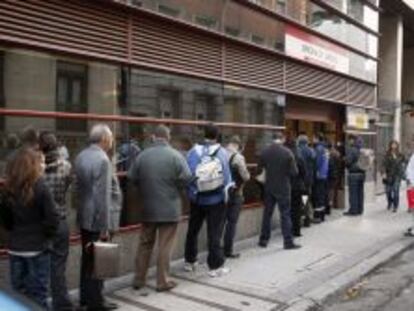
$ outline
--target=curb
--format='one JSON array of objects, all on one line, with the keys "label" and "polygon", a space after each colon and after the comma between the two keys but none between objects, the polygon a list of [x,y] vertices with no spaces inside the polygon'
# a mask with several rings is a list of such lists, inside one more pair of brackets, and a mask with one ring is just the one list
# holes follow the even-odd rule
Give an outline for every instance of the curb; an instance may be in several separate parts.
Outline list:
[{"label": "curb", "polygon": [[348,287],[358,280],[375,270],[382,265],[405,251],[409,248],[414,245],[414,240],[401,239],[380,251],[344,272],[338,275],[334,278],[320,286],[296,299],[292,300],[284,311],[313,311],[322,310],[323,302],[332,296]]}]

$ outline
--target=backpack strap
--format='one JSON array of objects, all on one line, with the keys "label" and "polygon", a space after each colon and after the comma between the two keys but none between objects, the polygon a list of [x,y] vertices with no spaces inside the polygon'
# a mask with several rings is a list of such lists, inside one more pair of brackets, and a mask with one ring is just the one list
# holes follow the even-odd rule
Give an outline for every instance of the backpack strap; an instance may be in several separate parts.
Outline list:
[{"label": "backpack strap", "polygon": [[236,152],[232,154],[229,160],[229,165],[232,166],[234,160],[237,154]]}]

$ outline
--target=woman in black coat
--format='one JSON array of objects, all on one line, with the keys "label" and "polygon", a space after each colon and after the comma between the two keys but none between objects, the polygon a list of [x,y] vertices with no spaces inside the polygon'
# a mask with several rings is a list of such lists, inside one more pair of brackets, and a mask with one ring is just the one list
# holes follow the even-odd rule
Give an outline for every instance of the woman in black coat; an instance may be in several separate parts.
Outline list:
[{"label": "woman in black coat", "polygon": [[389,148],[384,158],[382,167],[383,181],[385,188],[387,196],[387,200],[388,204],[387,206],[388,210],[393,210],[391,211],[396,212],[399,206],[399,197],[401,180],[404,178],[404,174],[406,162],[404,155],[400,151],[399,143],[396,141],[390,141]]}]

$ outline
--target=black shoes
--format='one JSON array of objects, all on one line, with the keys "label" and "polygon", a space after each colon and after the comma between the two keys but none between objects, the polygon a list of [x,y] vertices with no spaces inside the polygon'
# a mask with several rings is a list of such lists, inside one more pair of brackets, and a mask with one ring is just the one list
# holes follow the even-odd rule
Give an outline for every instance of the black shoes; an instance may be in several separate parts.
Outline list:
[{"label": "black shoes", "polygon": [[268,243],[268,242],[263,241],[259,241],[258,246],[262,248],[266,248]]},{"label": "black shoes", "polygon": [[288,244],[284,246],[284,249],[287,250],[296,250],[301,248],[303,246],[293,243],[289,244]]},{"label": "black shoes", "polygon": [[118,309],[118,305],[114,303],[110,302],[103,302],[105,303],[101,306],[97,307],[89,307],[85,310],[90,311],[110,311]]},{"label": "black shoes", "polygon": [[229,253],[224,255],[226,256],[224,257],[231,259],[236,259],[240,258],[241,254],[239,253]]}]

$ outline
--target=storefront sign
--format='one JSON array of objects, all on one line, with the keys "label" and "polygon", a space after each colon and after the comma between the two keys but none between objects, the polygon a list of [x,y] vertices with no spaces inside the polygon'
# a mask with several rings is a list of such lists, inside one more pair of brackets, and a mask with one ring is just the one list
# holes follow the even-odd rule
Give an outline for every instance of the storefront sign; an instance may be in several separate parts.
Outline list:
[{"label": "storefront sign", "polygon": [[343,49],[319,38],[291,26],[286,26],[285,51],[287,55],[303,60],[328,68],[344,73],[349,73],[349,59],[347,56],[347,52]]},{"label": "storefront sign", "polygon": [[354,108],[348,107],[347,112],[347,123],[348,127],[355,129],[364,130],[368,130],[369,128],[369,117],[365,110],[363,109]]}]

